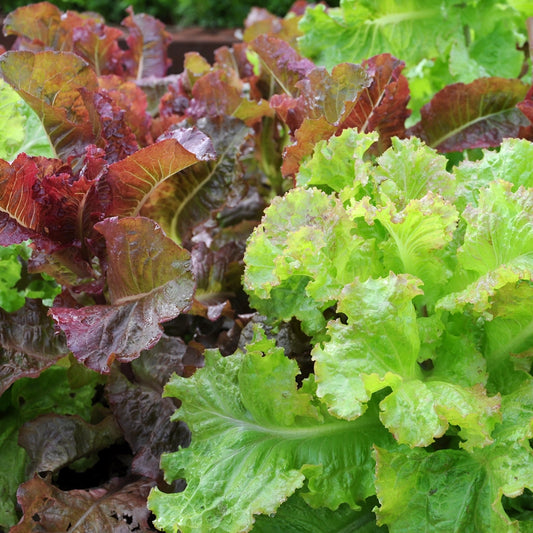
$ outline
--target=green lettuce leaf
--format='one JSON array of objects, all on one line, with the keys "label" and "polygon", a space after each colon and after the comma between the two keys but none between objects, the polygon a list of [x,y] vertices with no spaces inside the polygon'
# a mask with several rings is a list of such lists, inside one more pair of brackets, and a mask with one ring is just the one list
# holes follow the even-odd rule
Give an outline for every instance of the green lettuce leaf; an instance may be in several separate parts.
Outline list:
[{"label": "green lettuce leaf", "polygon": [[512,182],[494,181],[486,188],[480,190],[478,205],[468,205],[462,215],[466,223],[464,242],[457,252],[457,258],[460,268],[469,272],[471,282],[464,290],[447,295],[438,302],[438,307],[456,312],[470,305],[475,312],[482,313],[490,319],[490,301],[497,291],[508,283],[515,283],[521,280],[533,281],[533,226],[532,221],[533,189],[520,188],[514,193]]},{"label": "green lettuce leaf", "polygon": [[252,292],[252,304],[260,310],[287,320],[294,316],[302,320],[303,326],[310,334],[316,333],[326,324],[321,314],[337,298],[342,287],[357,275],[363,279],[376,273],[373,258],[376,253],[373,242],[356,236],[356,226],[339,200],[316,189],[295,188],[282,198],[276,198],[265,212],[262,223],[254,233],[248,244],[245,256],[246,268],[243,284]]},{"label": "green lettuce leaf", "polygon": [[404,379],[415,379],[421,377],[417,362],[420,343],[416,321],[416,312],[411,300],[420,293],[419,280],[410,276],[398,276],[391,274],[388,278],[370,279],[366,281],[355,281],[345,287],[339,300],[338,311],[347,317],[347,321],[338,319],[327,324],[329,342],[315,345],[312,353],[317,381],[317,393],[335,415],[347,419],[355,419],[363,413],[372,393],[389,386],[396,387]]},{"label": "green lettuce leaf", "polygon": [[391,532],[446,531],[504,531],[512,532],[522,530],[518,523],[507,516],[501,502],[502,497],[515,498],[521,495],[525,488],[531,489],[533,476],[533,453],[528,441],[532,435],[533,384],[531,379],[511,394],[503,397],[501,403],[502,419],[491,434],[495,442],[487,446],[468,451],[447,449],[429,453],[424,450],[412,450],[390,451],[376,448],[376,487],[381,506],[377,509],[378,523],[388,525]]},{"label": "green lettuce leaf", "polygon": [[385,199],[383,207],[375,208],[363,201],[353,206],[349,211],[356,217],[363,216],[367,222],[372,224],[377,220],[387,232],[389,236],[379,244],[386,269],[395,272],[409,273],[421,279],[424,284],[424,304],[433,306],[441,286],[452,276],[453,272],[446,259],[447,245],[451,243],[458,220],[458,213],[453,205],[430,192],[420,199],[411,200],[403,210],[399,211],[393,203]]},{"label": "green lettuce leaf", "polygon": [[162,464],[168,481],[184,476],[187,482],[185,492],[169,495],[154,489],[149,498],[149,506],[157,515],[156,526],[164,531],[248,531],[252,526],[255,514],[269,514],[307,481],[307,491],[300,495],[314,507],[324,506],[334,510],[343,502],[355,509],[373,492],[373,462],[371,458],[372,442],[381,442],[387,448],[392,440],[379,422],[375,405],[356,421],[339,420],[328,414],[316,397],[313,379],[306,380],[299,390],[296,385],[297,364],[283,355],[283,350],[257,334],[245,353],[240,351],[224,359],[215,351],[206,352],[206,366],[189,378],[173,377],[166,386],[165,395],[182,399],[182,406],[173,417],[185,421],[193,434],[190,448],[163,455]]},{"label": "green lettuce leaf", "polygon": [[420,337],[415,309],[411,300],[419,293],[418,280],[407,275],[396,276],[392,273],[389,278],[371,279],[364,282],[354,282],[345,287],[338,302],[338,309],[346,318],[328,323],[328,342],[315,345],[312,351],[318,388],[316,393],[328,406],[331,413],[341,418],[354,419],[363,413],[372,393],[390,386],[393,391],[380,402],[380,419],[393,434],[397,441],[412,446],[426,446],[444,434],[450,424],[460,426],[460,437],[466,442],[462,445],[469,448],[491,444],[490,434],[499,418],[499,397],[488,398],[482,385],[467,387],[435,379],[425,383],[423,373],[418,364],[420,348]]},{"label": "green lettuce leaf", "polygon": [[511,189],[514,193],[521,186],[528,188],[533,187],[533,172],[528,162],[533,156],[533,144],[529,141],[522,139],[503,139],[499,150],[484,150],[482,159],[475,161],[465,161],[453,168],[453,174],[457,181],[457,194],[460,200],[457,204],[465,207],[467,203],[478,205],[480,191],[487,187],[492,181],[501,180],[507,181],[513,184]]},{"label": "green lettuce leaf", "polygon": [[480,531],[518,531],[518,525],[507,516],[501,503],[501,496],[518,496],[525,487],[530,487],[533,474],[533,456],[531,450],[519,445],[495,444],[485,448],[478,449],[472,454],[459,450],[442,450],[432,453],[422,450],[414,450],[398,452],[378,449],[376,454],[377,468],[376,486],[381,505],[376,511],[379,524],[386,524],[391,532],[418,532],[429,531],[442,532],[457,531],[473,533]]},{"label": "green lettuce leaf", "polygon": [[312,531],[334,533],[375,533],[386,530],[376,525],[375,516],[372,510],[372,504],[366,502],[361,510],[354,510],[345,504],[334,511],[323,507],[316,509],[311,508],[297,493],[283,503],[275,514],[270,516],[259,515],[256,519],[253,530],[254,533],[278,533],[282,531],[286,533],[308,533]]},{"label": "green lettuce leaf", "polygon": [[0,79],[0,122],[4,125],[0,139],[0,158],[11,161],[21,152],[35,156],[53,157],[54,152],[49,139],[38,117],[31,108],[4,80]]}]

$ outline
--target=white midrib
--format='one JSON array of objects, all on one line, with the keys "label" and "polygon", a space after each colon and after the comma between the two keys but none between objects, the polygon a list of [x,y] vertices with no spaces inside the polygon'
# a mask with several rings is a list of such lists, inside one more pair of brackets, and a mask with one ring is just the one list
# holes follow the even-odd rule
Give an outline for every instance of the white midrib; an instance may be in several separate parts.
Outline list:
[{"label": "white midrib", "polygon": [[[213,411],[203,410],[203,412],[213,416],[214,418],[223,419],[234,428],[240,428],[247,431],[261,433],[269,435],[273,438],[281,438],[285,440],[300,440],[319,437],[329,436],[334,434],[346,432],[350,429],[350,423],[346,420],[309,427],[283,427],[277,426],[275,427],[263,426],[239,419]],[[365,424],[357,426],[363,428]]]}]

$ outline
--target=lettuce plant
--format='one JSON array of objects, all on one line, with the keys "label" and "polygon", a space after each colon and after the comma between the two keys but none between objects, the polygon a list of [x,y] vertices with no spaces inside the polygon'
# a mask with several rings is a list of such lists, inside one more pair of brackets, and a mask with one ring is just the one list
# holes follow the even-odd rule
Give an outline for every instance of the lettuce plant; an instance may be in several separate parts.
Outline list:
[{"label": "lettuce plant", "polygon": [[258,514],[272,515],[283,500],[290,506],[306,504],[309,518],[344,505],[352,509],[354,524],[364,515],[369,523],[385,526],[391,531],[464,530],[520,531],[524,523],[509,516],[513,501],[532,488],[533,454],[530,446],[533,382],[530,372],[533,283],[532,174],[510,170],[506,158],[531,158],[533,147],[528,141],[505,140],[499,153],[487,151],[480,161],[463,163],[448,172],[446,159],[417,139],[392,139],[392,146],[375,160],[364,157],[378,136],[347,129],[340,136],[319,143],[311,159],[300,167],[296,187],[272,202],[246,246],[244,283],[253,305],[271,322],[298,319],[311,339],[313,371],[297,385],[298,366],[259,331],[243,350],[224,359],[216,352],[207,354],[206,366],[189,379],[173,377],[164,392],[184,402],[174,416],[187,422],[193,435],[190,448],[162,456],[167,479],[184,476],[188,484],[183,493],[170,495],[154,490],[148,501],[158,518],[156,524],[166,531],[248,531]]}]

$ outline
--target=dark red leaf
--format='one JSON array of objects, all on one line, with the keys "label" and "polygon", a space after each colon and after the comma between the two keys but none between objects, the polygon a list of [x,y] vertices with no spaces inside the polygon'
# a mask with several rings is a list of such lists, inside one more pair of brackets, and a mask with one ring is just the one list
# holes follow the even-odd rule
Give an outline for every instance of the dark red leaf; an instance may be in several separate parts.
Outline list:
[{"label": "dark red leaf", "polygon": [[[39,234],[28,228],[26,228],[18,223],[5,212],[0,211],[0,246],[8,246],[12,244],[18,244],[26,240],[38,238]],[[0,162],[0,167],[2,166]]]},{"label": "dark red leaf", "polygon": [[171,40],[171,36],[166,30],[164,25],[152,16],[144,14],[133,14],[133,10],[130,7],[129,11],[130,15],[122,21],[123,25],[127,27],[129,31],[127,39],[127,43],[129,47],[128,56],[130,71],[136,79],[146,78],[151,76],[164,77],[171,62],[167,56],[167,47]]},{"label": "dark red leaf", "polygon": [[267,72],[276,81],[280,88],[282,93],[292,96],[297,96],[298,90],[295,85],[304,78],[316,67],[311,61],[303,57],[285,41],[271,35],[260,35],[249,45],[260,57],[263,65]]},{"label": "dark red leaf", "polygon": [[[144,146],[150,142],[149,134],[151,122],[151,118],[148,112],[148,103],[145,91],[138,84],[132,81],[124,80],[118,76],[103,76],[99,78],[100,91],[110,96],[117,107],[121,110],[124,115],[123,121],[135,135],[140,146]],[[160,80],[162,84],[164,80]]]},{"label": "dark red leaf", "polygon": [[517,106],[525,97],[529,87],[518,79],[493,78],[480,78],[469,84],[458,83],[447,86],[436,94],[431,101],[421,109],[421,120],[407,132],[411,135],[419,137],[430,146],[442,152],[460,151],[473,148],[485,148],[499,146],[504,137],[517,137],[521,128],[530,123]]},{"label": "dark red leaf", "polygon": [[3,29],[5,35],[16,35],[18,38],[17,48],[32,49],[36,51],[51,47],[55,44],[60,47],[64,44],[66,34],[65,30],[61,28],[61,11],[54,5],[48,2],[41,2],[20,7],[7,14],[4,20],[4,25]]},{"label": "dark red leaf", "polygon": [[118,28],[106,26],[102,18],[97,15],[85,13],[81,14],[73,11],[61,12],[56,6],[46,2],[21,7],[13,11],[6,16],[4,24],[4,32],[8,35],[17,35],[17,41],[14,49],[36,51],[50,50],[75,52],[89,63],[98,75],[113,74],[124,75],[123,59],[125,52],[119,47],[119,41],[123,36],[123,32]]},{"label": "dark red leaf", "polygon": [[388,54],[381,54],[363,62],[363,66],[371,81],[369,86],[360,93],[352,110],[341,126],[342,129],[349,128],[356,128],[362,132],[377,131],[380,135],[380,143],[383,150],[390,146],[390,139],[394,136],[405,137],[405,122],[411,112],[406,108],[410,97],[408,82],[401,72],[405,66],[403,62]]},{"label": "dark red leaf", "polygon": [[44,414],[24,424],[20,430],[18,442],[28,453],[30,461],[26,471],[28,476],[44,472],[55,472],[75,461],[106,448],[115,442],[121,437],[121,433],[113,417],[109,415],[97,424],[90,424],[78,416],[70,415]]},{"label": "dark red leaf", "polygon": [[28,299],[24,307],[13,313],[8,313],[0,309],[0,396],[13,383],[21,377],[36,377],[43,371],[69,352],[63,335],[57,335],[54,329],[53,323],[47,315],[48,308],[44,307],[40,301]]},{"label": "dark red leaf", "polygon": [[95,182],[85,177],[93,177],[96,167],[103,168],[100,160],[88,153],[79,176],[74,175],[71,167],[60,160],[41,157],[30,157],[22,153],[10,164],[0,160],[0,209],[4,211],[21,226],[63,245],[81,244],[86,234],[92,229],[91,220],[85,220],[86,224],[79,224],[84,220],[85,212],[92,213],[97,217],[101,216],[96,202],[87,199]]},{"label": "dark red leaf", "polygon": [[163,336],[153,349],[142,352],[141,356],[132,363],[132,378],[128,379],[116,370],[111,374],[106,390],[113,413],[123,431],[125,437],[135,456],[132,466],[134,472],[149,478],[160,481],[162,476],[159,465],[161,453],[188,446],[190,439],[190,434],[185,424],[178,422],[171,422],[170,418],[177,406],[171,398],[162,398],[163,387],[173,373],[183,376],[190,376],[199,366],[203,366],[203,359],[198,352],[186,345],[180,338]]},{"label": "dark red leaf", "polygon": [[90,368],[102,373],[108,373],[114,359],[124,362],[130,361],[138,357],[141,351],[154,345],[162,335],[160,323],[171,320],[190,307],[194,290],[194,283],[190,268],[189,254],[166,236],[154,221],[141,217],[117,219],[107,219],[97,224],[96,228],[105,238],[108,257],[107,280],[111,305],[98,305],[79,308],[51,308],[50,313],[59,327],[66,335],[69,348],[80,361]]},{"label": "dark red leaf", "polygon": [[118,106],[110,95],[103,91],[93,92],[81,90],[84,101],[90,114],[90,120],[94,125],[98,124],[99,135],[102,139],[101,144],[104,148],[107,163],[111,164],[120,161],[138,150],[139,146],[135,135],[126,122],[126,114],[124,109]]},{"label": "dark red leaf", "polygon": [[212,118],[230,115],[236,110],[242,99],[240,90],[223,79],[225,76],[223,70],[213,70],[202,76],[194,85],[192,91],[192,99],[186,113],[194,118],[198,119],[206,116]]}]

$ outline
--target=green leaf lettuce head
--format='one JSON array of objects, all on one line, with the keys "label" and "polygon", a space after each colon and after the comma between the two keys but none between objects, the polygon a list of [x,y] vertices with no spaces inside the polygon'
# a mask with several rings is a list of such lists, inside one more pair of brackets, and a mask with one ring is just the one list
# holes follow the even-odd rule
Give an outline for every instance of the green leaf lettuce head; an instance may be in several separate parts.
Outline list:
[{"label": "green leaf lettuce head", "polygon": [[[378,402],[380,422],[389,430],[399,448],[377,449],[376,490],[381,506],[377,511],[378,521],[392,531],[463,530],[468,517],[456,508],[466,489],[443,493],[443,486],[474,487],[475,530],[517,531],[518,525],[504,512],[500,497],[517,498],[531,483],[531,450],[527,442],[533,419],[527,401],[531,392],[533,272],[531,173],[521,159],[532,147],[528,141],[505,140],[499,151],[482,151],[482,157],[446,171],[446,160],[417,139],[393,140],[391,148],[374,160],[366,154],[374,137],[347,130],[337,137],[318,143],[312,158],[302,165],[296,188],[271,204],[249,241],[245,256],[244,284],[254,306],[273,323],[296,317],[311,337],[316,395],[334,418],[357,422]],[[411,523],[406,510],[420,508],[420,521]]]}]

